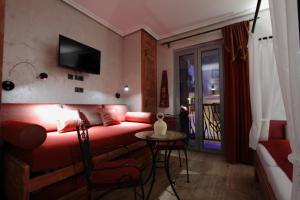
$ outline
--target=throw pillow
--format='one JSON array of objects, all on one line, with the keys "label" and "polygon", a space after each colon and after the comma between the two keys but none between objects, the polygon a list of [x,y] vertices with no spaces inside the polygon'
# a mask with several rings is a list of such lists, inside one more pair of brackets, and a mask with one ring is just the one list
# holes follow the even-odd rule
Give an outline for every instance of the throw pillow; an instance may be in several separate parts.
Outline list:
[{"label": "throw pillow", "polygon": [[72,110],[62,109],[58,120],[57,121],[57,128],[58,132],[62,133],[67,132],[74,131],[76,130],[76,126],[80,123],[79,111],[77,110]]},{"label": "throw pillow", "polygon": [[101,119],[103,123],[104,126],[109,126],[113,125],[120,124],[120,122],[116,120],[113,119],[112,116],[106,109],[102,108],[101,110],[100,108],[100,113]]}]

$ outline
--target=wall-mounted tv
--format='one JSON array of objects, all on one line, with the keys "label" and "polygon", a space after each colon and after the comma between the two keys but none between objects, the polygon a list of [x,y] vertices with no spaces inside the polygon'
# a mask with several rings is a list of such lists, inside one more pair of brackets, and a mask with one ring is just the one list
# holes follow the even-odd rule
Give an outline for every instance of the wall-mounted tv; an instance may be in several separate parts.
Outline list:
[{"label": "wall-mounted tv", "polygon": [[96,74],[100,74],[100,73],[101,51],[98,50],[93,48],[61,35],[59,35],[59,65],[65,67],[73,69],[78,71]]}]

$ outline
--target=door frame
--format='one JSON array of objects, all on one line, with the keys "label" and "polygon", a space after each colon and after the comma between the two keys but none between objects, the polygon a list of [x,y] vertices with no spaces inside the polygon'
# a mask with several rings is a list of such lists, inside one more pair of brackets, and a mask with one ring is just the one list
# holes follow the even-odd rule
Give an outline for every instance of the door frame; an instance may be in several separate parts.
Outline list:
[{"label": "door frame", "polygon": [[[176,113],[180,113],[180,84],[179,63],[179,59],[176,59],[183,55],[192,54],[196,57],[194,62],[195,66],[195,75],[198,74],[198,63],[199,65],[198,56],[198,51],[197,47],[192,47],[187,49],[181,50],[176,50],[174,53],[175,64],[174,79],[174,112]],[[199,91],[198,76],[195,76],[195,102],[198,102]],[[195,150],[199,150],[200,148],[200,138],[196,135],[195,142],[195,146],[193,147],[189,145],[189,149]],[[199,105],[201,105],[202,104],[195,103],[195,111],[196,109],[195,117],[195,121],[197,122],[199,119],[199,115],[197,114],[197,110],[199,110]],[[195,127],[196,131],[199,130],[198,123],[195,123]],[[179,117],[177,117],[177,126],[178,128],[180,123],[179,121]]]},{"label": "door frame", "polygon": [[[223,54],[223,40],[217,40],[208,42],[187,47],[179,49],[174,50],[174,84],[173,82],[174,88],[174,111],[176,115],[180,112],[180,88],[179,61],[179,57],[183,55],[191,54],[195,54],[195,75],[196,73],[195,80],[195,101],[196,101],[195,105],[196,113],[195,117],[196,125],[195,123],[196,132],[200,130],[200,133],[196,133],[196,140],[195,138],[196,145],[193,147],[189,146],[189,149],[205,152],[220,153],[224,153],[224,87]],[[221,129],[222,133],[221,144],[221,149],[219,150],[203,149],[203,123],[200,123],[200,120],[202,120],[203,104],[202,89],[202,70],[200,70],[201,62],[201,51],[209,50],[213,49],[219,49],[220,55],[219,54],[220,66],[220,72],[219,70],[220,78],[220,98],[221,120]],[[179,119],[177,116],[177,129],[179,126]]]},{"label": "door frame", "polygon": [[[221,122],[220,120],[221,126],[221,148],[220,150],[206,149],[203,148],[203,137],[204,139],[203,132],[203,123],[199,123],[201,142],[201,151],[206,152],[210,152],[223,153],[224,151],[224,71],[223,46],[223,42],[221,41],[213,41],[215,42],[206,43],[202,45],[199,45],[198,52],[198,57],[201,58],[201,54],[203,51],[207,51],[217,49],[219,49],[219,79],[220,85],[219,83],[220,97],[220,106]],[[202,92],[203,85],[202,78],[202,72],[200,69],[198,74],[199,78],[198,86],[199,85],[201,84],[201,92]],[[199,114],[199,119],[202,119],[203,110],[201,108],[201,111],[197,113]],[[197,102],[200,104],[201,103],[202,105],[203,101],[203,97],[201,93],[201,97],[199,95],[199,99],[201,98],[201,101]],[[202,66],[201,59],[197,59],[199,60],[199,67],[201,67]]]}]

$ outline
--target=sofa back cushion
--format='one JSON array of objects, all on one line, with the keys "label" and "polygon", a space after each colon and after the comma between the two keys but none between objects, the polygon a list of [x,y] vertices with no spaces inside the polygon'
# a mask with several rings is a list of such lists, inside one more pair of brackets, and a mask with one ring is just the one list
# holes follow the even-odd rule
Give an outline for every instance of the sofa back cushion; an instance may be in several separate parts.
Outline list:
[{"label": "sofa back cushion", "polygon": [[284,120],[270,120],[269,133],[269,140],[280,139],[285,139],[286,137],[286,128],[287,122]]},{"label": "sofa back cushion", "polygon": [[28,123],[37,124],[45,128],[47,132],[54,131],[58,130],[57,129],[57,117],[59,114],[61,109],[59,104],[12,104],[4,103],[1,107],[1,121],[19,121]]},{"label": "sofa back cushion", "polygon": [[61,114],[57,117],[59,117],[57,121],[57,131],[61,133],[67,132],[74,131],[76,130],[76,126],[78,126],[79,125],[81,121],[79,113],[79,111],[77,110],[61,109]]}]

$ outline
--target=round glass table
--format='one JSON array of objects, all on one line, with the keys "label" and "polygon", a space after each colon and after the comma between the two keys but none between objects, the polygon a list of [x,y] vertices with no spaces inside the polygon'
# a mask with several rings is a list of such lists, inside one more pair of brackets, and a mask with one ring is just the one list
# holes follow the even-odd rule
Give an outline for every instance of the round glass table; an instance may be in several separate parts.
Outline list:
[{"label": "round glass table", "polygon": [[[135,134],[135,137],[141,140],[142,140],[146,141],[150,149],[152,157],[152,165],[151,170],[149,175],[146,179],[144,183],[145,184],[147,184],[150,180],[151,182],[150,187],[146,197],[147,200],[149,199],[155,182],[156,170],[158,168],[164,168],[169,182],[174,193],[178,200],[180,198],[175,189],[174,183],[175,183],[172,179],[170,173],[170,157],[172,150],[174,147],[177,141],[180,141],[185,139],[186,138],[186,134],[180,132],[174,131],[167,131],[166,135],[160,135],[154,134],[154,131],[142,131],[144,132],[139,132]],[[157,142],[167,142],[169,148],[165,151],[165,155],[163,161],[158,160],[157,157],[160,150],[155,148]]]}]

